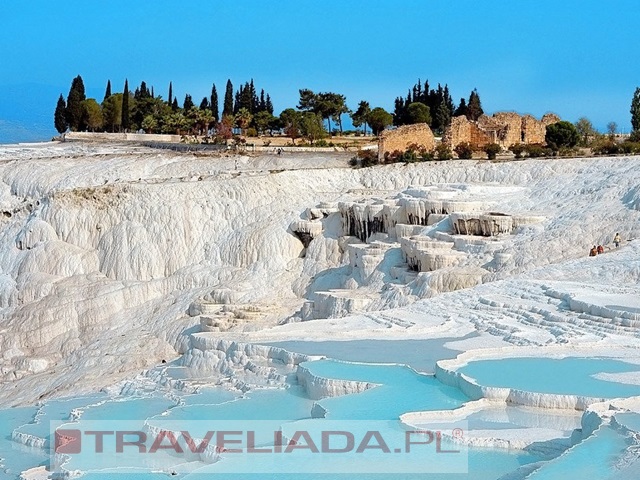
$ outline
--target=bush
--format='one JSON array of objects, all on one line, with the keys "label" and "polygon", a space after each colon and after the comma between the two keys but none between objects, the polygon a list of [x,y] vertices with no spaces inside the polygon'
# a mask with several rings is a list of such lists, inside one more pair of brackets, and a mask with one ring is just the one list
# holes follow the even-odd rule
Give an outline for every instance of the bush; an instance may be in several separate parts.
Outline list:
[{"label": "bush", "polygon": [[636,142],[628,140],[619,145],[620,147],[621,152],[627,154],[636,154],[640,153],[640,142]]},{"label": "bush", "polygon": [[453,158],[453,155],[449,147],[446,143],[439,143],[435,148],[434,152],[436,160],[449,160]]},{"label": "bush", "polygon": [[526,150],[526,146],[520,143],[510,145],[509,150],[513,153],[514,153],[516,159],[522,158],[522,154],[527,151]]},{"label": "bush", "polygon": [[580,155],[580,151],[578,148],[574,147],[561,147],[558,151],[558,155],[562,157],[576,157]]},{"label": "bush", "polygon": [[471,159],[473,154],[473,150],[471,144],[468,142],[464,142],[459,144],[454,148],[454,150],[457,155],[459,159]]},{"label": "bush", "polygon": [[246,129],[246,136],[249,137],[257,137],[258,135],[258,133],[256,129],[252,127]]},{"label": "bush", "polygon": [[614,141],[610,139],[606,138],[599,141],[594,144],[592,148],[592,152],[596,155],[613,155],[621,153],[621,146]]},{"label": "bush", "polygon": [[434,151],[427,151],[425,150],[422,154],[421,152],[420,160],[423,161],[433,161],[435,158]]},{"label": "bush", "polygon": [[525,150],[527,154],[530,158],[534,158],[543,157],[548,155],[552,152],[539,144],[530,144],[525,146]]},{"label": "bush", "polygon": [[358,150],[355,156],[349,161],[349,165],[353,167],[361,166],[362,167],[369,167],[378,164],[378,159],[377,152],[370,150]]},{"label": "bush", "polygon": [[494,143],[491,143],[486,145],[483,149],[483,150],[487,155],[489,160],[493,160],[495,159],[497,154],[501,152],[501,148],[498,144]]}]

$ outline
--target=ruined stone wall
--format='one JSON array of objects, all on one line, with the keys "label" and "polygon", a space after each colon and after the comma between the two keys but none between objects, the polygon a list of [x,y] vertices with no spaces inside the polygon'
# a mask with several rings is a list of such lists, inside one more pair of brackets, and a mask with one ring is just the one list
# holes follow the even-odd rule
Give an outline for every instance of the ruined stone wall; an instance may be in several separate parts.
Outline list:
[{"label": "ruined stone wall", "polygon": [[421,124],[405,125],[393,130],[384,130],[380,136],[379,141],[378,157],[381,162],[384,158],[385,153],[391,153],[395,151],[405,152],[410,145],[414,144],[427,150],[433,150],[435,146],[435,138],[429,126],[425,123],[419,123]]},{"label": "ruined stone wall", "polygon": [[541,122],[546,126],[556,123],[561,121],[561,118],[557,115],[553,113],[547,113],[541,118]]},{"label": "ruined stone wall", "polygon": [[525,115],[522,119],[522,143],[529,144],[545,144],[546,127],[561,120],[556,114],[548,113],[543,116],[541,120],[539,121],[530,115]]},{"label": "ruined stone wall", "polygon": [[522,128],[522,120],[521,116],[514,112],[500,112],[493,115],[493,118],[495,122],[501,125],[498,137],[498,141],[496,143],[500,144],[503,149],[507,149],[512,145],[522,142],[522,136],[521,132]]},{"label": "ruined stone wall", "polygon": [[465,116],[457,116],[452,118],[450,126],[447,129],[443,137],[443,142],[452,147],[452,149],[459,144],[465,142],[471,142],[471,124]]},{"label": "ruined stone wall", "polygon": [[[466,142],[472,145],[474,149],[480,149],[493,141],[492,139],[496,132],[489,132],[481,127],[478,122],[469,121],[465,116],[459,116],[453,118],[450,126],[445,133],[443,138],[443,142],[450,146],[452,150],[458,145]],[[483,119],[486,128],[490,121]],[[482,116],[488,119],[490,117]]]},{"label": "ruined stone wall", "polygon": [[469,121],[465,116],[455,117],[446,132],[443,140],[453,149],[462,142],[469,142],[475,150],[479,150],[489,143],[497,143],[504,149],[508,149],[511,145],[519,143],[530,144],[545,144],[546,126],[561,120],[558,116],[552,113],[544,115],[540,121],[530,115],[521,116],[514,112],[499,112],[490,117],[483,114],[477,122]]},{"label": "ruined stone wall", "polygon": [[474,149],[481,149],[488,144],[493,143],[496,135],[496,132],[492,130],[488,131],[481,128],[479,126],[476,122],[470,122],[470,142]]},{"label": "ruined stone wall", "polygon": [[529,144],[545,144],[546,126],[543,122],[539,121],[530,115],[525,115],[522,119],[522,143]]}]

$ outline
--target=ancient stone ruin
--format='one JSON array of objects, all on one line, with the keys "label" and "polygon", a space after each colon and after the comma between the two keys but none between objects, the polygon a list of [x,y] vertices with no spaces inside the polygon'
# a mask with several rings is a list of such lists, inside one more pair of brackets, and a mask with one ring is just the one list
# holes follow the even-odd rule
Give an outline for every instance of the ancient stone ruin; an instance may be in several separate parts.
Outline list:
[{"label": "ancient stone ruin", "polygon": [[405,152],[411,144],[431,152],[435,146],[435,138],[429,126],[425,123],[408,125],[401,126],[394,130],[386,130],[381,133],[379,140],[378,157],[379,161],[383,160],[386,153],[392,153],[395,151]]},{"label": "ancient stone ruin", "polygon": [[476,121],[469,120],[464,116],[454,117],[442,140],[453,149],[460,144],[469,142],[474,150],[479,150],[491,143],[496,143],[506,150],[512,145],[519,143],[526,144],[545,144],[546,127],[561,120],[557,115],[551,113],[544,115],[540,121],[529,115],[521,116],[514,112],[500,112],[491,116],[483,115]]}]

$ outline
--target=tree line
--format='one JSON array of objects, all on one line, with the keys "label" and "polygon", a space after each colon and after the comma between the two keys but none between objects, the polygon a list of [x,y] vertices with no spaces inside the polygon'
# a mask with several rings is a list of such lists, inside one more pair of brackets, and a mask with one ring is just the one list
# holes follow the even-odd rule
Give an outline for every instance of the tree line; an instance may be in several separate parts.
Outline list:
[{"label": "tree line", "polygon": [[271,96],[262,89],[259,93],[252,80],[244,83],[235,92],[231,81],[227,81],[221,116],[216,85],[212,84],[211,95],[203,98],[197,106],[191,95],[186,94],[181,106],[174,95],[172,82],[169,83],[167,101],[155,93],[153,87],[149,88],[144,81],[132,92],[126,79],[122,92],[113,93],[110,80],[107,83],[104,96],[100,104],[96,99],[86,97],[83,78],[79,75],[73,79],[66,101],[62,93],[58,100],[54,115],[55,128],[60,133],[70,131],[114,132],[143,131],[147,133],[190,134],[207,134],[212,128],[219,132],[231,131],[234,127],[246,128],[252,126],[263,131],[269,127],[274,118]]},{"label": "tree line", "polygon": [[406,97],[397,97],[393,114],[380,107],[371,108],[369,101],[361,100],[355,110],[348,108],[345,95],[333,92],[315,92],[309,89],[300,89],[298,106],[286,108],[276,117],[270,95],[263,89],[258,90],[251,79],[234,90],[231,80],[227,80],[221,110],[216,85],[212,83],[211,94],[196,104],[190,94],[186,94],[181,106],[173,91],[173,85],[170,81],[166,101],[143,81],[132,92],[126,79],[122,92],[112,92],[111,80],[108,80],[102,101],[86,97],[83,78],[79,75],[73,79],[66,99],[61,93],[54,114],[54,124],[59,134],[68,131],[117,132],[142,131],[149,133],[211,135],[220,140],[226,140],[239,131],[244,135],[253,136],[268,133],[283,132],[294,140],[301,138],[313,143],[333,133],[343,133],[343,115],[349,115],[355,128],[366,134],[368,127],[375,136],[390,125],[426,122],[437,132],[443,132],[455,114],[464,114],[475,120],[482,112],[479,96],[476,90],[472,92],[468,103],[463,99],[455,109],[447,85],[430,90],[428,81],[423,85],[419,79]]}]

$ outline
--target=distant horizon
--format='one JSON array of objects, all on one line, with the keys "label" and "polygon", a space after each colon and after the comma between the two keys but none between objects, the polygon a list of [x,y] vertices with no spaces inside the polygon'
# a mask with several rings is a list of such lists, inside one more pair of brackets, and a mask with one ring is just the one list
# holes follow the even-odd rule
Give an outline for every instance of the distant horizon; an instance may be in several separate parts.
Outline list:
[{"label": "distant horizon", "polygon": [[392,5],[382,1],[323,2],[282,0],[276,6],[249,0],[223,4],[185,0],[179,7],[167,0],[157,0],[151,10],[145,2],[115,0],[106,7],[76,0],[67,1],[64,8],[43,0],[26,3],[4,6],[5,25],[0,32],[0,58],[4,59],[0,81],[0,140],[8,135],[7,121],[23,136],[54,134],[53,113],[58,95],[67,96],[72,78],[82,75],[89,96],[101,100],[108,79],[114,91],[121,91],[126,77],[132,87],[144,80],[165,98],[170,80],[180,104],[188,92],[198,104],[215,83],[221,96],[228,77],[236,86],[251,79],[271,95],[276,114],[297,104],[299,88],[343,93],[351,110],[363,99],[391,111],[395,97],[404,96],[417,79],[428,80],[432,86],[447,84],[456,103],[477,87],[486,114],[507,110],[539,117],[550,111],[571,122],[586,116],[601,133],[613,120],[621,133],[631,131],[629,107],[635,88],[640,85],[640,68],[635,59],[635,29],[640,17],[635,1],[623,0],[613,8],[603,2],[552,2],[548,0],[527,4],[496,0],[489,6],[468,0],[454,2],[405,0]]}]

